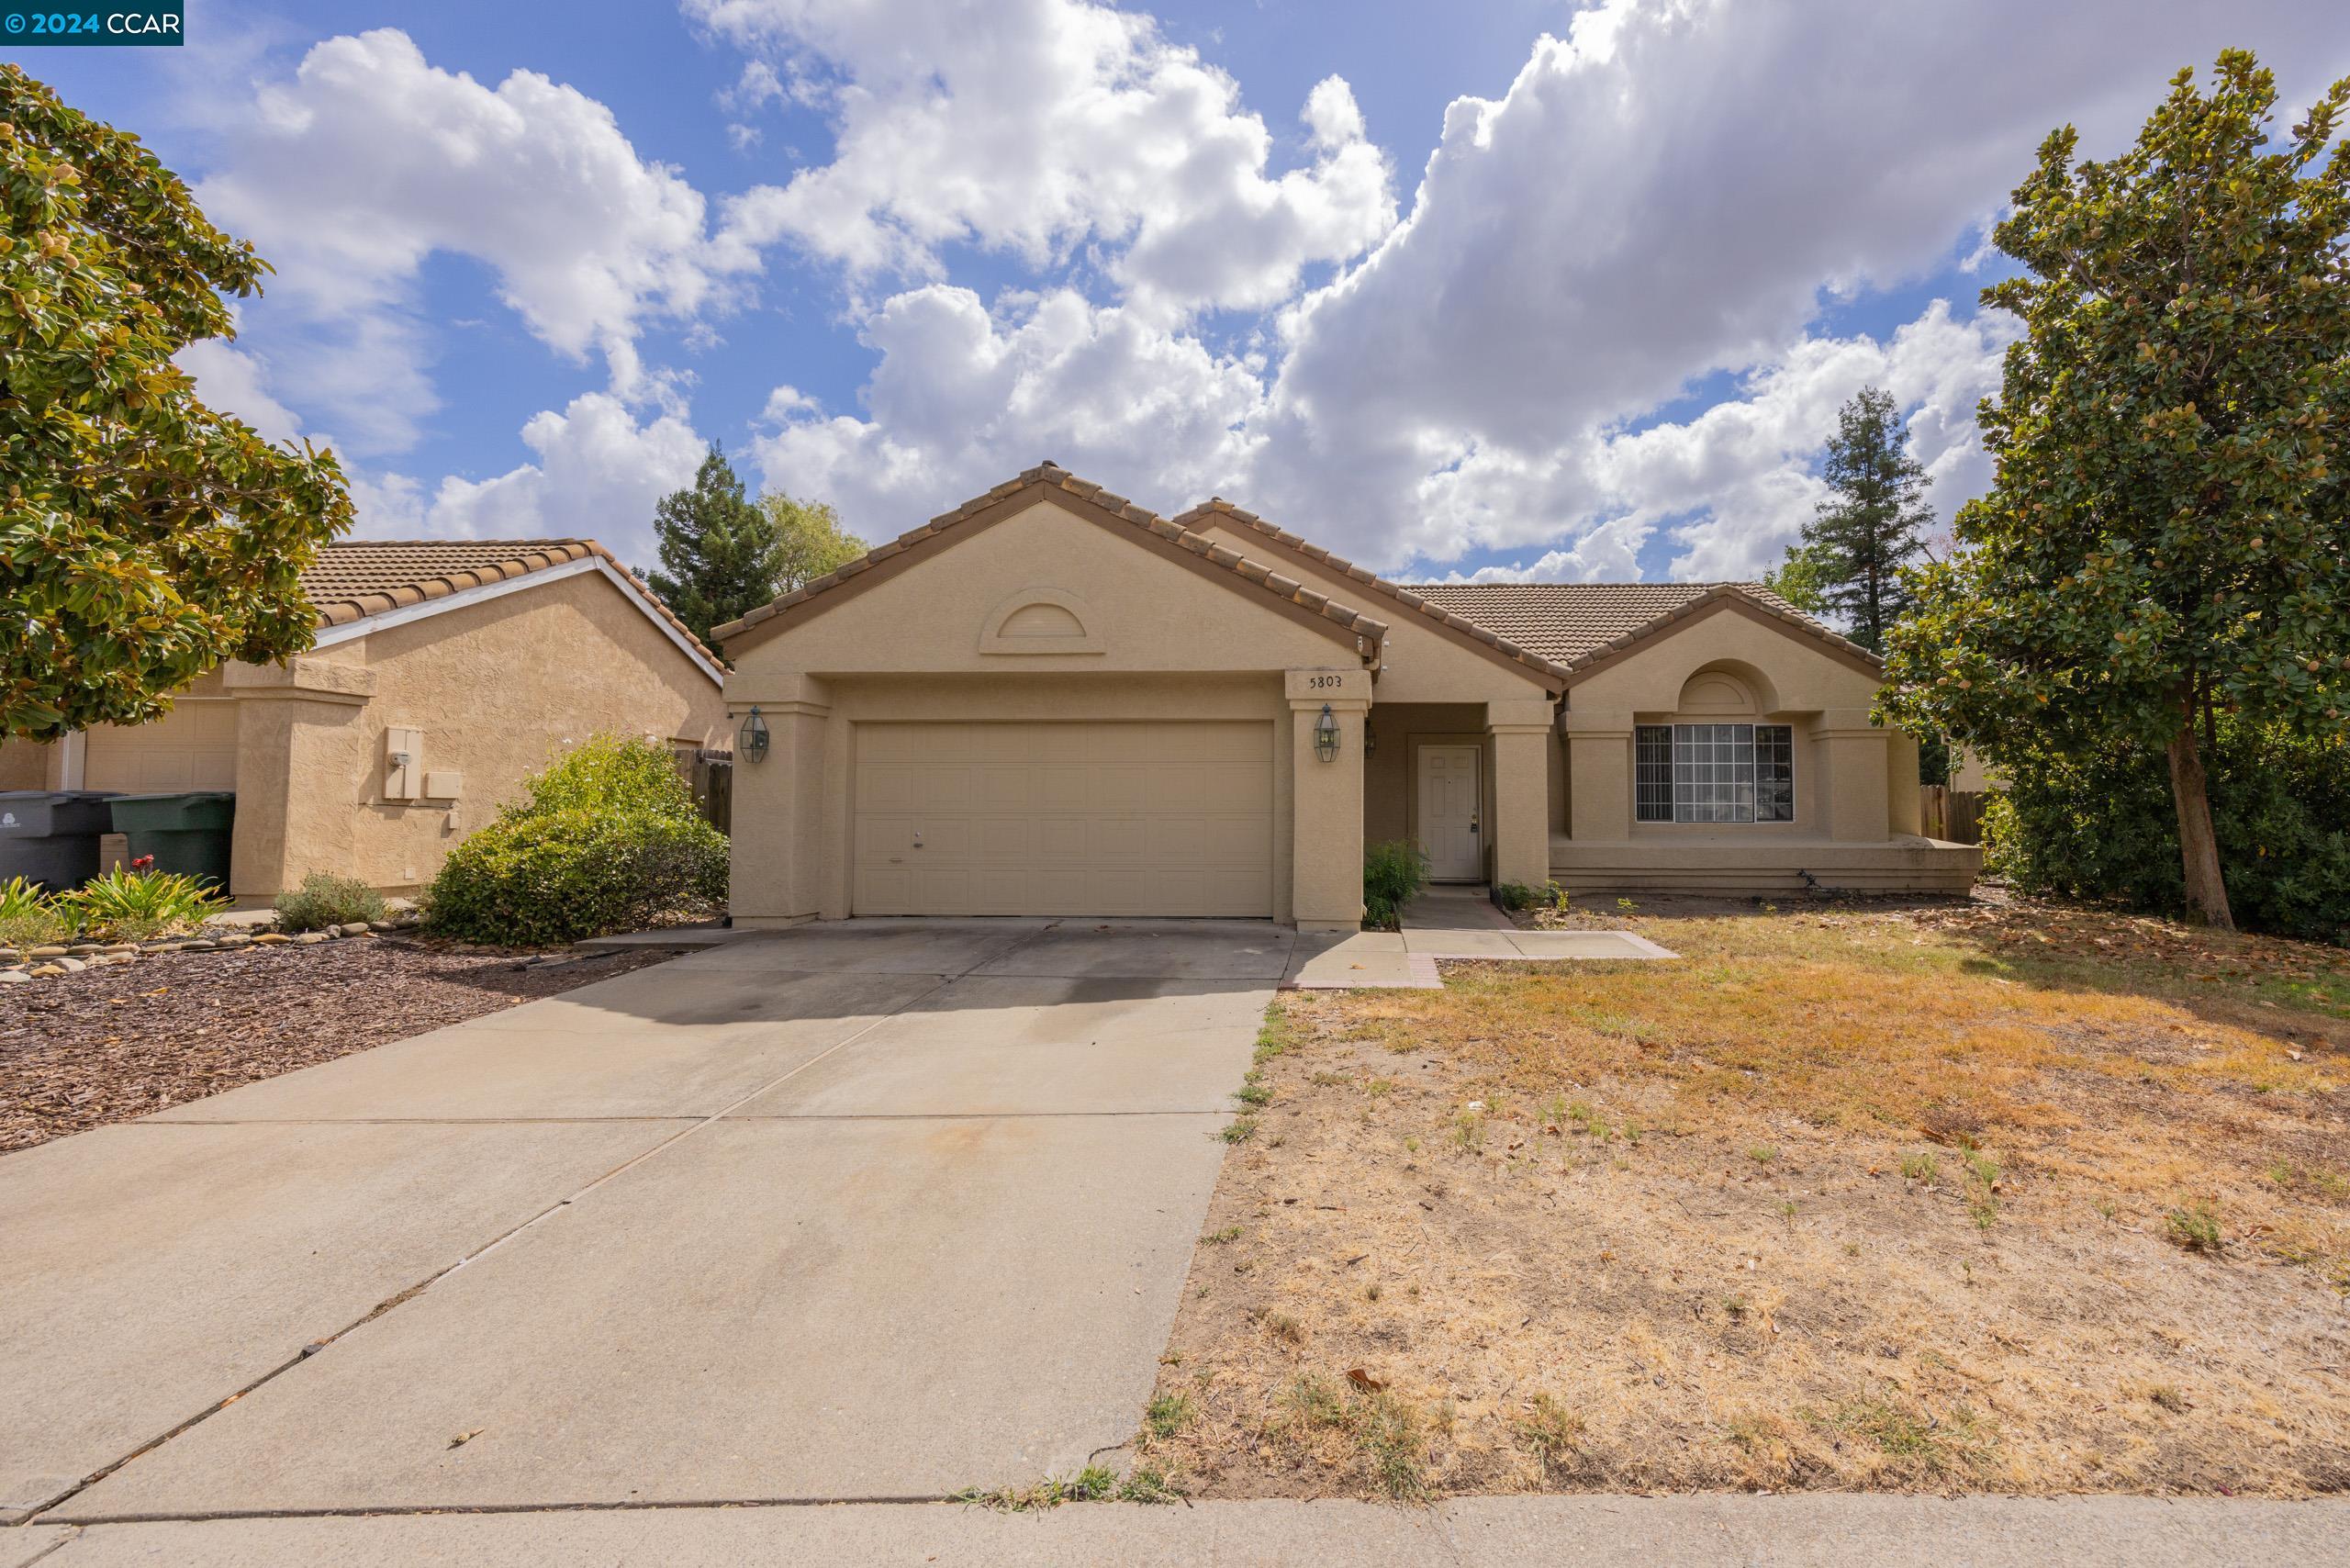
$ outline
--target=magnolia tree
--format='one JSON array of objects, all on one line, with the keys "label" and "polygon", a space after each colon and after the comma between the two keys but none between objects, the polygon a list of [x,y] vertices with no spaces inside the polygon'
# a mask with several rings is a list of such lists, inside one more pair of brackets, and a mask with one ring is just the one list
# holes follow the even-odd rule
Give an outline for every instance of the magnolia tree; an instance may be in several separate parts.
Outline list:
[{"label": "magnolia tree", "polygon": [[2052,134],[1995,238],[2027,271],[1984,291],[1983,302],[2015,313],[2028,332],[2007,351],[2001,393],[1981,406],[1982,431],[1998,469],[1993,489],[1960,512],[1954,558],[1909,575],[1916,606],[1889,633],[1886,715],[1988,752],[2140,744],[2167,752],[2190,914],[2218,926],[2232,924],[2199,740],[2219,711],[2311,736],[2350,733],[2350,560],[2338,446],[2350,431],[2350,144],[2334,141],[2350,82],[2335,83],[2281,145],[2271,145],[2274,81],[2248,52],[2222,53],[2208,95],[2185,71],[2130,150],[2109,162],[2076,162],[2074,129]]},{"label": "magnolia tree", "polygon": [[143,722],[166,710],[172,692],[226,659],[278,660],[311,644],[316,615],[301,593],[297,574],[352,518],[343,481],[330,453],[270,445],[245,424],[205,407],[172,357],[186,344],[234,331],[225,295],[253,295],[266,263],[206,221],[183,185],[131,137],[86,118],[13,65],[0,64],[0,734],[47,739],[98,722]]}]

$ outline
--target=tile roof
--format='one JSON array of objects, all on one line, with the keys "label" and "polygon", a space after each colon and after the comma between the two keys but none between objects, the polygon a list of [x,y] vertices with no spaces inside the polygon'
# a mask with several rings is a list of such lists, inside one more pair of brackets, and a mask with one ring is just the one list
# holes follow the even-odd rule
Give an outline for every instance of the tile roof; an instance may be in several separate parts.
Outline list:
[{"label": "tile roof", "polygon": [[1772,616],[1874,663],[1876,657],[1755,582],[1689,583],[1514,583],[1410,585],[1406,590],[1542,655],[1568,671],[1595,660],[1729,595],[1738,595]]},{"label": "tile roof", "polygon": [[1555,680],[1563,677],[1566,670],[1539,649],[1494,626],[1467,616],[1412,588],[1393,584],[1363,568],[1219,498],[1212,498],[1173,520],[1185,528],[1222,524],[1249,531],[1397,602],[1401,606],[1435,622],[1501,655],[1503,659]]},{"label": "tile roof", "polygon": [[1389,624],[1328,598],[1293,578],[1069,473],[1048,460],[733,622],[713,629],[722,643],[849,583],[870,569],[910,551],[934,548],[958,525],[1034,487],[1058,490],[1090,505],[1099,518],[1124,523],[1230,573],[1242,583],[1269,593],[1375,644],[1383,641]]},{"label": "tile roof", "polygon": [[321,626],[343,625],[410,605],[521,577],[593,556],[624,578],[663,621],[712,664],[723,667],[718,655],[702,643],[654,591],[597,541],[577,539],[497,540],[340,541],[325,546],[313,565],[300,572],[302,588],[318,610]]}]

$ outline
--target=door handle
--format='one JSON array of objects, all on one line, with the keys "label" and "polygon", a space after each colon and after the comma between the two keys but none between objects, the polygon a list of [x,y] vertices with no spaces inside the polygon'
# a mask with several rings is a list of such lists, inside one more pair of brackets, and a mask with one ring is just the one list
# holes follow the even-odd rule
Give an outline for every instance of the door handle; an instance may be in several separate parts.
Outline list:
[{"label": "door handle", "polygon": [[1468,829],[1472,834],[1479,831],[1478,823],[1473,820],[1469,825]]}]

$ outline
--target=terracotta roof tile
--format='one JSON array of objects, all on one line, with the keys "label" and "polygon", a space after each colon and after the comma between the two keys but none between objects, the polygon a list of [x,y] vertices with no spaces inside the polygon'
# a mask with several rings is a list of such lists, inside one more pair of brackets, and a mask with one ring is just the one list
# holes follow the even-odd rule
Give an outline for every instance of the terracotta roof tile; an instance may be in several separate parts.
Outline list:
[{"label": "terracotta roof tile", "polygon": [[632,585],[667,623],[715,666],[723,662],[687,627],[655,592],[597,541],[578,539],[342,541],[325,545],[315,563],[299,575],[304,591],[318,610],[321,626],[343,625],[404,607],[596,556]]},{"label": "terracotta roof tile", "polygon": [[[1096,510],[1096,515],[1144,531],[1226,571],[1252,591],[1266,591],[1374,643],[1383,641],[1388,624],[1272,572],[1270,568],[1183,526],[1180,520],[1169,520],[1047,462],[1028,470],[901,537],[897,543],[910,549],[935,547],[925,543],[996,504],[1033,487],[1058,489]],[[714,631],[723,643],[834,588],[888,556],[878,549]]]}]

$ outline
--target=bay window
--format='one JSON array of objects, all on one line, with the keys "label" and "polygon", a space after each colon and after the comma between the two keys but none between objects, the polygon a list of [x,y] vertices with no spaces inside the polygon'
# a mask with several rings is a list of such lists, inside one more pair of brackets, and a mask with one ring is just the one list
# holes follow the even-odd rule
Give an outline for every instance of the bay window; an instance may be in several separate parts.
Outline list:
[{"label": "bay window", "polygon": [[1793,822],[1794,811],[1792,726],[1780,724],[1698,723],[1636,726],[1635,812],[1636,821],[1710,823]]}]

